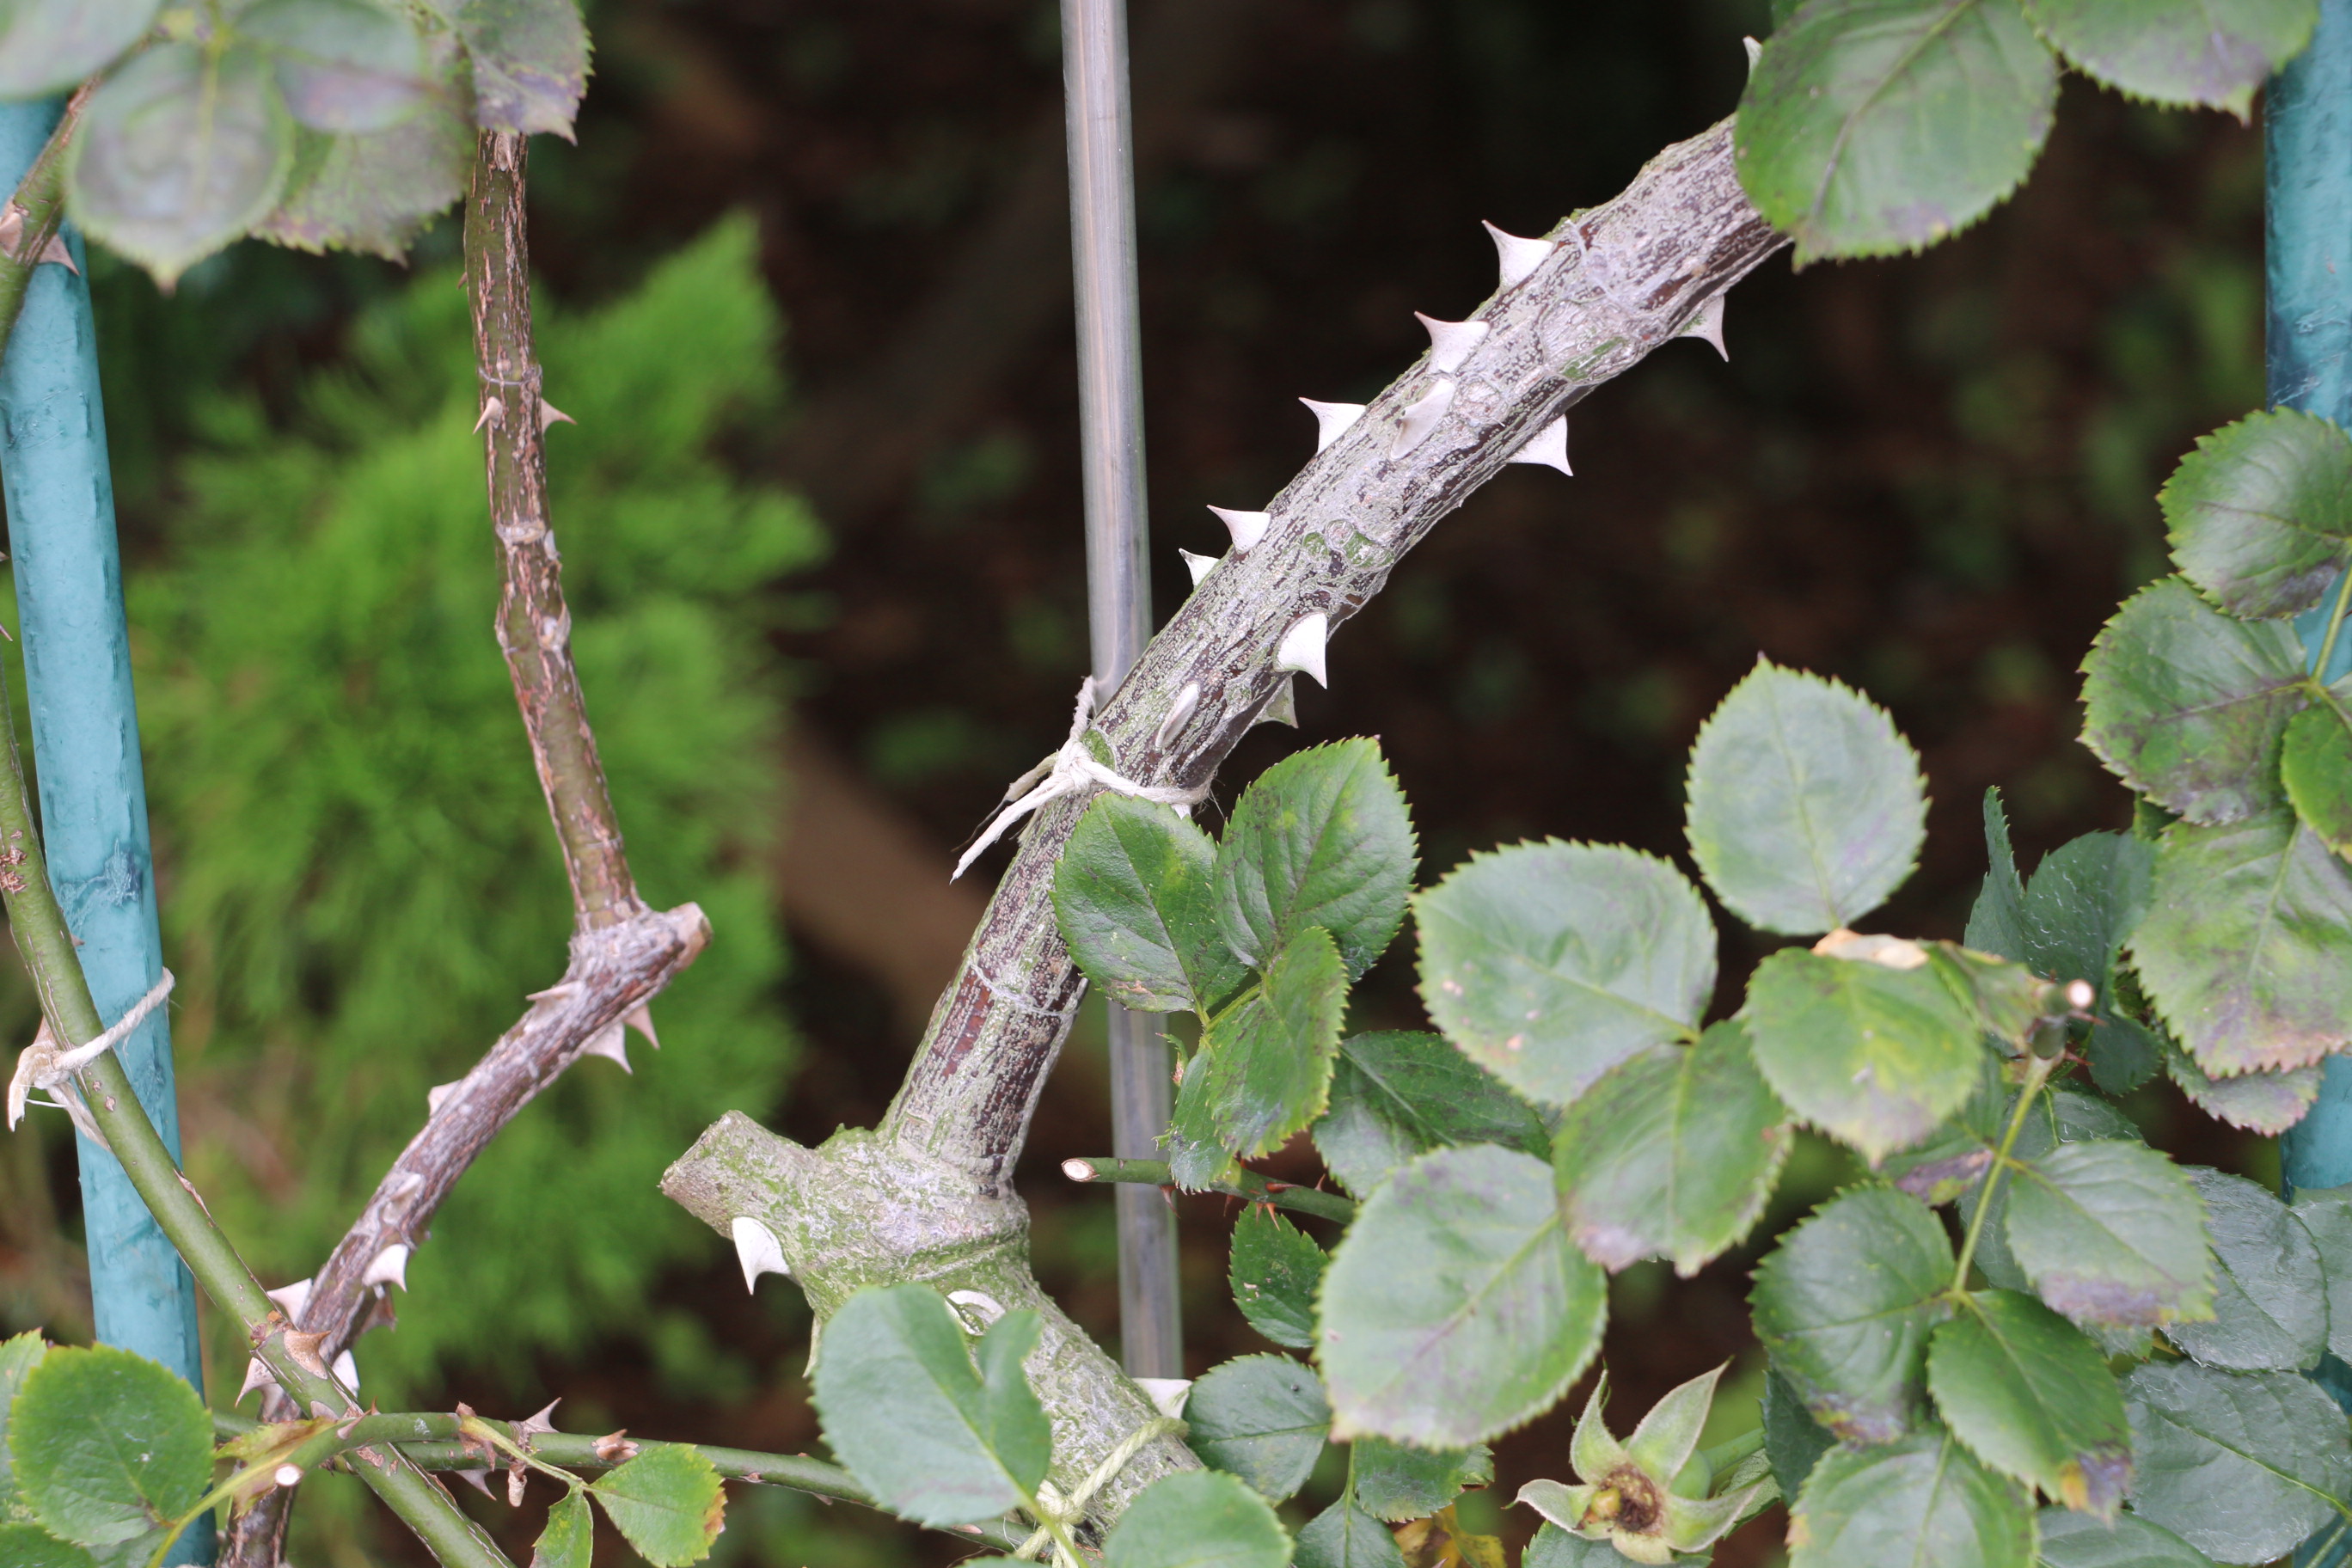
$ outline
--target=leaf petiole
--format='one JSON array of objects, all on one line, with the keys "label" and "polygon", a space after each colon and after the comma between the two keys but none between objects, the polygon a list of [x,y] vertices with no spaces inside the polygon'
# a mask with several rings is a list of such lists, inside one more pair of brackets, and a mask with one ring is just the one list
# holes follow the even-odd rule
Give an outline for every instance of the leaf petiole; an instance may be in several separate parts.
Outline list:
[{"label": "leaf petiole", "polygon": [[1949,1294],[1956,1298],[1964,1297],[1971,1264],[1998,1185],[2011,1161],[2010,1156],[2028,1115],[2060,1058],[2044,1058],[2029,1050],[2023,1058],[2027,1066],[2027,1076],[2008,1126],[1985,1176],[1983,1191],[1972,1214],[1958,1258]]}]

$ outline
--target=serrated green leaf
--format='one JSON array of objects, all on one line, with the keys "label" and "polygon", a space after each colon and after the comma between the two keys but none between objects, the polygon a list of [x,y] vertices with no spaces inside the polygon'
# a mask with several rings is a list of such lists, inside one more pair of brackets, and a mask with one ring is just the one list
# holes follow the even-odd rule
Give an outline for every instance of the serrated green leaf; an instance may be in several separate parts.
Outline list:
[{"label": "serrated green leaf", "polygon": [[1449,1505],[1465,1488],[1491,1485],[1494,1476],[1491,1452],[1482,1444],[1465,1448],[1426,1449],[1409,1447],[1366,1436],[1350,1445],[1349,1477],[1356,1506],[1374,1518],[1394,1523],[1426,1517]]},{"label": "serrated green leaf", "polygon": [[1146,1489],[1129,1507],[1104,1543],[1102,1568],[1286,1568],[1291,1558],[1291,1542],[1265,1500],[1233,1477],[1211,1472],[1190,1472],[1166,1477]]},{"label": "serrated green leaf", "polygon": [[26,1377],[46,1354],[48,1347],[38,1331],[26,1331],[0,1343],[0,1520],[7,1516],[9,1503],[17,1494],[9,1449],[8,1435],[11,1408]]},{"label": "serrated green leaf", "polygon": [[2352,1188],[2298,1191],[2290,1207],[2316,1247],[2326,1283],[2328,1321],[2327,1348],[2341,1360],[2352,1350]]},{"label": "serrated green leaf", "polygon": [[1191,1447],[1207,1466],[1240,1477],[1268,1500],[1278,1502],[1294,1496],[1311,1473],[1327,1442],[1332,1415],[1314,1370],[1285,1355],[1256,1354],[1226,1362],[1194,1382],[1184,1408]]},{"label": "serrated green leaf", "polygon": [[1769,1467],[1783,1498],[1795,1498],[1822,1456],[1836,1446],[1837,1437],[1814,1419],[1793,1384],[1776,1367],[1768,1372],[1765,1390],[1760,1404],[1763,1439]]},{"label": "serrated green leaf", "polygon": [[1369,1513],[1351,1506],[1346,1496],[1301,1529],[1297,1536],[1295,1568],[1406,1568],[1405,1561],[1389,1528]]},{"label": "serrated green leaf", "polygon": [[34,1524],[20,1522],[0,1522],[0,1561],[12,1568],[99,1568],[94,1558],[81,1547],[59,1541]]},{"label": "serrated green leaf", "polygon": [[1973,1293],[1961,1310],[1936,1331],[1928,1349],[1927,1382],[1944,1422],[1980,1461],[2068,1506],[2111,1520],[2126,1492],[2131,1471],[2128,1429],[2120,1392],[2101,1351],[2070,1323],[2031,1296],[1999,1289]]},{"label": "serrated green leaf", "polygon": [[1420,934],[1420,992],[1433,1021],[1466,1055],[1518,1091],[1544,1103],[1569,1104],[1608,1068],[1644,1047],[1688,1036],[1711,994],[1717,971],[1716,934],[1697,892],[1670,864],[1630,849],[1546,840],[1476,857],[1413,900]]},{"label": "serrated green leaf", "polygon": [[54,1348],[26,1373],[10,1411],[7,1435],[15,1479],[37,1521],[54,1535],[83,1545],[104,1549],[137,1541],[152,1548],[164,1528],[189,1512],[209,1487],[212,1468],[211,1423],[202,1401],[190,1385],[168,1368],[122,1349],[103,1346]]},{"label": "serrated green leaf", "polygon": [[1858,1450],[1840,1447],[1817,1464],[1791,1509],[1790,1568],[1881,1568],[1898,1562],[1911,1568],[2032,1568],[2035,1542],[2034,1512],[2019,1487],[1982,1466],[1948,1433],[1928,1425],[1889,1445]]},{"label": "serrated green leaf", "polygon": [[1352,1193],[1363,1196],[1398,1165],[1433,1148],[1490,1142],[1542,1156],[1549,1152],[1550,1137],[1536,1110],[1439,1035],[1393,1030],[1357,1035],[1342,1039],[1331,1083],[1328,1108],[1313,1130],[1317,1148],[1332,1173]]},{"label": "serrated green leaf", "polygon": [[2110,1522],[2054,1505],[2042,1510],[2039,1519],[2040,1561],[2043,1568],[2210,1568],[2210,1560],[2169,1531],[2133,1514],[2121,1514]]},{"label": "serrated green leaf", "polygon": [[1755,1068],[1743,1025],[1732,1019],[1711,1026],[1694,1046],[1654,1046],[1610,1070],[1566,1112],[1559,1129],[1555,1166],[1570,1234],[1590,1258],[1613,1271],[1648,1256],[1668,1258],[1685,1279],[1744,1237],[1761,1215],[1794,1137],[1785,1110]]},{"label": "serrated green leaf", "polygon": [[432,90],[421,38],[408,19],[368,0],[262,0],[234,17],[236,33],[258,47],[270,60],[289,112],[301,125],[327,132],[368,132],[384,131],[415,110]]},{"label": "serrated green leaf", "polygon": [[1606,1315],[1605,1276],[1570,1243],[1559,1215],[1549,1166],[1524,1153],[1480,1146],[1432,1152],[1401,1169],[1371,1194],[1333,1255],[1320,1302],[1319,1352],[1340,1439],[1370,1434],[1426,1447],[1465,1447],[1519,1425],[1554,1404],[1593,1356]]},{"label": "serrated green leaf", "polygon": [[[2200,438],[2158,493],[2175,562],[2187,579],[2231,615],[2255,621],[2291,616],[2313,607],[2352,554],[2352,442],[2329,421],[2297,409],[2263,410]],[[2163,31],[2193,16],[2194,43],[2216,47],[2230,37],[2231,27],[2268,9],[2300,10],[2306,37],[2316,9],[2312,0],[2242,0],[2223,8],[2190,0],[2144,0],[2131,15],[2072,0],[2028,0],[2029,13],[2063,26],[2098,26],[2156,48],[2175,43]],[[2250,58],[2256,73],[2243,84],[2248,93],[2276,68]]]},{"label": "serrated green leaf", "polygon": [[1218,849],[1214,870],[1219,925],[1232,950],[1259,968],[1307,929],[1320,926],[1334,937],[1351,981],[1361,976],[1391,942],[1402,921],[1416,863],[1413,832],[1404,799],[1374,741],[1356,738],[1297,752],[1269,768],[1243,793]]},{"label": "serrated green leaf", "polygon": [[1795,239],[1798,265],[1826,257],[1885,255],[1919,249],[1969,226],[2013,191],[2029,171],[2053,121],[2057,67],[2012,0],[1812,0],[1767,41],[1743,93],[1735,132],[1736,167],[1758,211]]},{"label": "serrated green leaf", "polygon": [[1191,1133],[1206,1124],[1218,1147],[1246,1159],[1271,1152],[1326,1110],[1346,1002],[1347,975],[1331,937],[1319,927],[1307,927],[1284,947],[1265,971],[1263,983],[1211,1021],[1180,1089],[1176,1121]]},{"label": "serrated green leaf", "polygon": [[1751,977],[1744,1012],[1755,1062],[1782,1102],[1796,1115],[1858,1149],[1873,1162],[1924,1141],[1977,1090],[1985,1050],[1976,1020],[1930,967],[1902,969],[1786,948],[1769,956]]},{"label": "serrated green leaf", "polygon": [[478,126],[526,134],[550,132],[572,139],[573,120],[585,88],[590,42],[575,0],[420,0],[457,31],[470,58]]},{"label": "serrated green leaf", "polygon": [[70,215],[89,235],[139,262],[167,285],[189,266],[245,233],[272,210],[292,163],[293,130],[265,58],[250,47],[233,47],[216,56],[193,44],[165,43],[145,50],[104,81],[85,105],[81,128],[69,145],[67,180]]},{"label": "serrated green leaf", "polygon": [[593,1547],[593,1519],[585,1491],[576,1489],[567,1492],[551,1507],[544,1528],[534,1544],[530,1568],[591,1568]]},{"label": "serrated green leaf", "polygon": [[2280,779],[2298,818],[2338,856],[2352,854],[2352,729],[2338,697],[2314,704],[2289,721],[2282,745]]},{"label": "serrated green leaf", "polygon": [[70,89],[94,74],[145,35],[155,19],[162,0],[15,0],[0,11],[0,99],[33,98]]},{"label": "serrated green leaf", "polygon": [[587,1488],[635,1552],[655,1568],[682,1568],[704,1559],[723,1526],[725,1497],[722,1480],[711,1461],[694,1447],[678,1444],[649,1445],[637,1456],[595,1479]]},{"label": "serrated green leaf", "polygon": [[2168,1074],[2187,1097],[2201,1110],[2219,1120],[2265,1136],[2278,1136],[2299,1123],[2315,1102],[2324,1076],[2325,1062],[2281,1071],[2252,1071],[2224,1079],[2210,1078],[2168,1037],[2151,1034]]},{"label": "serrated green leaf", "polygon": [[1235,1302],[1253,1327],[1274,1342],[1294,1349],[1313,1349],[1315,1299],[1328,1261],[1320,1246],[1272,1209],[1255,1205],[1245,1209],[1234,1226],[1229,1259],[1229,1282]]},{"label": "serrated green leaf", "polygon": [[2201,1167],[2188,1167],[2187,1173],[2205,1204],[2208,1231],[2218,1264],[2212,1319],[2172,1323],[2164,1330],[2168,1338],[2200,1362],[2231,1370],[2306,1370],[2316,1365],[2326,1345],[2329,1318],[2326,1283],[2315,1239],[2282,1202],[2252,1181]]},{"label": "serrated green leaf", "polygon": [[1246,978],[1246,970],[1218,931],[1213,879],[1216,846],[1203,831],[1166,806],[1108,793],[1097,800],[1080,819],[1055,868],[1053,899],[1058,922],[1074,957],[1096,986],[1122,1006],[1152,1013],[1183,1009],[1204,1014],[1228,998]]},{"label": "serrated green leaf", "polygon": [[2234,1373],[2189,1363],[2138,1366],[2123,1383],[2137,1472],[2133,1499],[2134,1510],[2221,1563],[2263,1563],[2287,1552],[2336,1512],[2329,1500],[2352,1489],[2352,1441],[2344,1413],[2310,1380],[2290,1373]]},{"label": "serrated green leaf", "polygon": [[977,1367],[959,1322],[942,1297],[920,1285],[859,1289],[824,1325],[813,1383],[814,1398],[833,1451],[887,1508],[919,1523],[953,1525],[993,1518],[1024,1502],[1047,1473],[1052,1443],[1047,1418],[1021,1366],[1041,1327],[1035,1312],[1016,1310],[997,1321],[979,1342]]},{"label": "serrated green leaf", "polygon": [[2352,1042],[2352,872],[2285,808],[2276,808],[2245,822],[2216,826],[2175,823],[2158,847],[2150,908],[2130,942],[2138,981],[2164,1020],[2207,1075],[2305,1067]]},{"label": "serrated green leaf", "polygon": [[1951,1285],[1955,1261],[1948,1237],[1930,1209],[1891,1187],[1849,1189],[1797,1226],[1759,1267],[1751,1301],[1755,1331],[1781,1374],[1817,1421],[1840,1438],[1855,1443],[1890,1442],[1911,1426],[1922,1399],[1924,1353],[1930,1333],[1949,1311],[1942,1294]]},{"label": "serrated green leaf", "polygon": [[465,193],[475,142],[475,130],[464,114],[459,50],[451,37],[438,33],[426,43],[425,76],[434,89],[415,111],[387,130],[360,134],[331,134],[301,128],[297,131],[293,164],[276,208],[252,230],[257,237],[310,252],[346,247],[399,261],[419,231]]},{"label": "serrated green leaf", "polygon": [[2158,1152],[2136,1142],[2096,1141],[2059,1143],[2009,1173],[2005,1232],[2010,1253],[2043,1301],[2081,1324],[2153,1328],[2206,1318],[2211,1314],[2215,1286],[2201,1200],[2187,1173]]},{"label": "serrated green leaf", "polygon": [[2279,798],[2276,773],[2280,740],[2288,720],[2307,702],[2301,647],[2291,626],[2280,622],[2245,622],[2213,608],[2183,579],[2169,576],[2137,593],[2097,636],[2084,664],[2084,742],[2123,782],[2191,822],[2211,824],[2241,820],[2265,810]]},{"label": "serrated green leaf", "polygon": [[1802,936],[1849,925],[1878,906],[1910,874],[1923,837],[1926,798],[1916,757],[1882,710],[1841,683],[1759,661],[1702,725],[1689,766],[1687,834],[1694,856],[1709,885],[1735,913],[1759,929]]},{"label": "serrated green leaf", "polygon": [[1626,1560],[1608,1540],[1593,1541],[1581,1538],[1548,1521],[1541,1525],[1527,1548],[1520,1568],[1622,1568]]},{"label": "serrated green leaf", "polygon": [[2125,834],[2092,833],[2076,837],[2042,858],[2028,885],[2022,913],[2026,947],[2022,961],[2037,973],[2061,983],[2084,978],[2105,994],[2117,956],[2147,907],[2153,862],[2152,846]]},{"label": "serrated green leaf", "polygon": [[1964,934],[1965,944],[1974,949],[2021,962],[2026,957],[2023,910],[2026,890],[2019,874],[2000,792],[1997,786],[1988,788],[1980,805],[1990,868]]},{"label": "serrated green leaf", "polygon": [[[2172,105],[2222,108],[2245,119],[2255,89],[2309,43],[2318,15],[2317,0],[2139,0],[2126,7],[2095,0],[2026,0],[2026,13],[2045,38],[2084,73],[2135,97]],[[2260,476],[2226,472],[2202,477],[2230,497],[2258,484]],[[2252,423],[2243,420],[2220,436]]]}]

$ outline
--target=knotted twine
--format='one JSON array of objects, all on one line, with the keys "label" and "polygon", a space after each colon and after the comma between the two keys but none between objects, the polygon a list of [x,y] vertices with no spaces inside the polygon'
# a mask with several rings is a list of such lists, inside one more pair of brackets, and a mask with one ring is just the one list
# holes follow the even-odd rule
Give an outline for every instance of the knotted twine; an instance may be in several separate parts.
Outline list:
[{"label": "knotted twine", "polygon": [[1096,682],[1091,674],[1081,683],[1069,737],[1058,752],[1014,782],[1007,793],[1008,801],[959,860],[950,880],[957,880],[981,854],[1023,818],[1058,799],[1095,786],[1150,802],[1186,809],[1206,798],[1209,792],[1206,783],[1196,789],[1147,785],[1129,779],[1098,761],[1086,749],[1085,739],[1096,703]]},{"label": "knotted twine", "polygon": [[[1083,1520],[1086,1504],[1150,1443],[1165,1435],[1183,1435],[1189,1428],[1182,1420],[1162,1415],[1147,1420],[1121,1441],[1066,1500],[1049,1481],[1040,1482],[1036,1498],[1041,1517],[1051,1522],[1043,1524],[1011,1554],[1016,1559],[1027,1559],[1053,1542],[1053,1525],[1066,1529]],[[1083,1568],[1083,1564],[1067,1564],[1065,1568]]]},{"label": "knotted twine", "polygon": [[175,985],[175,976],[166,968],[158,982],[119,1021],[88,1043],[61,1051],[45,1016],[33,1042],[22,1051],[7,1091],[6,1123],[12,1132],[24,1116],[31,1091],[39,1090],[50,1094],[48,1102],[67,1110],[80,1133],[103,1149],[108,1143],[71,1083],[74,1073],[133,1034],[165,1000]]}]

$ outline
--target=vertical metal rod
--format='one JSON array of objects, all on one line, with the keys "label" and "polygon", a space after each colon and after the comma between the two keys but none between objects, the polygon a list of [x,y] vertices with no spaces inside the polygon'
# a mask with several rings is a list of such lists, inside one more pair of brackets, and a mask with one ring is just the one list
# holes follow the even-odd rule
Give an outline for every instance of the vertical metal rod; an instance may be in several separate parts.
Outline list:
[{"label": "vertical metal rod", "polygon": [[[1122,680],[1149,637],[1150,626],[1137,269],[1124,0],[1061,0],[1083,462],[1089,618],[1094,674],[1105,698]],[[1122,1360],[1130,1376],[1182,1377],[1174,1213],[1154,1189],[1122,1184],[1118,1190]],[[1155,1019],[1108,1004],[1113,1152],[1121,1157],[1152,1158],[1170,1115],[1171,1062]]]},{"label": "vertical metal rod", "polygon": [[[0,462],[22,632],[44,842],[49,868],[100,1017],[116,1020],[161,978],[161,945],[91,302],[86,279],[55,265],[37,268],[0,368]],[[203,1388],[194,1279],[111,1155],[83,1139],[78,1147],[97,1339],[156,1359]],[[137,1095],[175,1160],[180,1151],[166,1008],[116,1048]],[[62,112],[62,100],[0,105],[0,191],[15,188]],[[214,1552],[209,1515],[180,1540],[169,1563],[208,1563]],[[63,232],[79,264],[85,253],[70,225]]]}]

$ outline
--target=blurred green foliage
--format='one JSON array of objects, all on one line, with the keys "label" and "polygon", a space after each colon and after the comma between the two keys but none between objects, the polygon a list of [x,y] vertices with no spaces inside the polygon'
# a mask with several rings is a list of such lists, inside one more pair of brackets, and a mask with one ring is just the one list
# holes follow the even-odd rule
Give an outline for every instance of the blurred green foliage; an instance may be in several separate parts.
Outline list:
[{"label": "blurred green foliage", "polygon": [[[427,1087],[460,1076],[563,965],[571,901],[491,625],[499,576],[487,531],[467,300],[453,273],[436,268],[358,319],[344,359],[307,379],[294,419],[272,424],[252,398],[231,395],[204,410],[205,445],[184,462],[170,563],[132,577],[131,601],[168,958],[181,976],[174,1022],[194,1178],[268,1283],[310,1275],[425,1112]],[[391,1403],[458,1368],[497,1382],[530,1378],[532,1352],[572,1352],[642,1318],[663,1266],[703,1258],[719,1243],[656,1191],[659,1171],[723,1110],[771,1112],[793,1062],[793,1034],[776,1002],[785,951],[757,855],[775,821],[788,679],[765,642],[778,580],[820,557],[824,538],[795,499],[732,479],[713,447],[776,409],[778,318],[757,274],[752,226],[732,218],[653,270],[638,289],[593,312],[541,308],[539,342],[551,395],[580,421],[551,432],[550,480],[582,679],[643,895],[658,906],[695,900],[712,919],[712,946],[655,1006],[667,1050],[635,1046],[635,1075],[591,1059],[521,1114],[459,1186],[411,1264],[396,1333],[367,1335],[357,1349],[367,1394]]]}]

